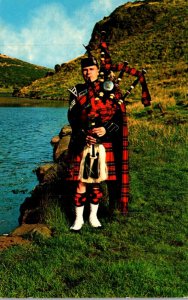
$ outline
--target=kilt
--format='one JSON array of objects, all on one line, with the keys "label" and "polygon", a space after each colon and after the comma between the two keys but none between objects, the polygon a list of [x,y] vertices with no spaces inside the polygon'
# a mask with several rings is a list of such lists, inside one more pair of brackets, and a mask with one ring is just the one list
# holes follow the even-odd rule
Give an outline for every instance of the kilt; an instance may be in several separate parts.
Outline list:
[{"label": "kilt", "polygon": [[[105,147],[106,155],[106,163],[108,172],[108,176],[106,180],[115,180],[117,179],[116,172],[116,168],[113,150],[112,149],[112,143],[110,142],[106,142],[101,144]],[[76,181],[80,180],[78,178],[80,169],[80,165],[82,158],[82,153],[80,154],[75,156],[74,155],[70,161],[69,176],[65,179],[68,180],[72,181]]]}]

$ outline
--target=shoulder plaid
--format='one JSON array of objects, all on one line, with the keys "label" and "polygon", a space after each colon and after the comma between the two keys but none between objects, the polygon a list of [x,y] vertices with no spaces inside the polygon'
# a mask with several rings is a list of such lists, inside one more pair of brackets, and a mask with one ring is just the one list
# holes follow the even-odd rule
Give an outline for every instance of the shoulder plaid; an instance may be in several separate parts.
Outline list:
[{"label": "shoulder plaid", "polygon": [[78,97],[78,94],[76,86],[72,87],[71,89],[67,89],[76,97]]}]

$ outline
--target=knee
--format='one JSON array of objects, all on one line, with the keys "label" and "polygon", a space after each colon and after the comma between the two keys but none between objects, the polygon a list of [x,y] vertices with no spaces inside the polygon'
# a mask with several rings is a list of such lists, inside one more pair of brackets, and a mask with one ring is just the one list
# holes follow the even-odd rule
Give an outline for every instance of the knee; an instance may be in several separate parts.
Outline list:
[{"label": "knee", "polygon": [[98,204],[103,196],[103,194],[99,186],[93,186],[93,187],[90,193],[90,198],[89,196],[90,200],[90,203],[97,204]]},{"label": "knee", "polygon": [[86,191],[86,184],[80,181],[79,181],[76,191],[78,193],[85,193]]}]

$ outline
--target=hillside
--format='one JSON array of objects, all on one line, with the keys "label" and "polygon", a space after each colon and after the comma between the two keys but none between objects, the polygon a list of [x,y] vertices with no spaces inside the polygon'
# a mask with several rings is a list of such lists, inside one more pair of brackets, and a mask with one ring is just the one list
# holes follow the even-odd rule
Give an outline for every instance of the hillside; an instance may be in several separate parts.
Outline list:
[{"label": "hillside", "polygon": [[37,79],[44,77],[48,71],[51,71],[51,69],[43,67],[28,63],[18,59],[10,57],[6,55],[2,54],[0,54],[0,92],[6,90],[11,91],[15,88],[20,88],[22,87],[30,84]]},{"label": "hillside", "polygon": [[[152,99],[153,114],[147,115],[140,100],[141,96],[139,85],[130,96],[127,108],[129,135],[129,156],[130,192],[128,213],[125,217],[117,210],[111,215],[109,208],[109,199],[103,199],[100,203],[98,215],[103,227],[99,230],[91,227],[88,221],[89,213],[87,203],[84,218],[85,223],[80,233],[73,233],[69,229],[73,222],[73,192],[76,186],[70,181],[66,181],[62,173],[67,171],[67,152],[62,153],[68,137],[63,130],[51,140],[53,156],[57,161],[47,163],[43,156],[41,163],[46,162],[36,172],[39,183],[21,205],[19,221],[21,226],[8,235],[0,237],[1,266],[0,271],[0,297],[21,298],[158,298],[178,298],[187,299],[188,293],[187,275],[188,265],[188,226],[188,184],[188,166],[187,155],[188,151],[187,84],[187,51],[186,46],[187,22],[187,6],[184,0],[167,0],[163,1],[138,1],[133,4],[128,3],[119,7],[110,15],[96,24],[91,35],[90,45],[95,49],[97,44],[96,33],[104,29],[107,31],[113,62],[128,60],[130,66],[140,69],[144,66],[147,70],[146,76]],[[21,89],[20,96],[26,96],[52,99],[68,97],[68,88],[81,79],[79,58],[60,66],[54,75],[37,80],[29,86]],[[134,79],[126,74],[120,86],[125,90]],[[105,197],[107,191],[104,181],[101,186]],[[31,100],[31,102],[45,103],[45,101]],[[94,54],[99,55],[98,50],[92,50]],[[113,190],[113,181],[109,185]],[[41,135],[41,130],[35,133]],[[114,197],[114,203],[118,200]]]},{"label": "hillside", "polygon": [[[98,57],[99,51],[95,50],[98,42],[95,35],[102,30],[106,30],[108,38],[110,51],[114,62],[121,62],[127,60],[130,66],[139,69],[146,68],[147,72],[146,77],[153,100],[157,102],[162,98],[169,99],[178,102],[185,102],[187,94],[186,88],[187,76],[187,49],[186,36],[188,31],[187,20],[187,6],[185,0],[167,1],[137,1],[133,3],[127,3],[117,8],[107,17],[96,24],[93,30],[89,44],[94,49],[92,53]],[[60,71],[51,77],[44,78],[36,81],[29,86],[21,89],[19,96],[35,97],[53,99],[67,99],[69,94],[67,89],[82,79],[80,72],[80,57],[72,61],[61,65]],[[129,78],[125,75],[122,85],[123,90],[128,88],[133,79]],[[140,99],[140,91],[139,88],[135,91],[133,99]]]}]

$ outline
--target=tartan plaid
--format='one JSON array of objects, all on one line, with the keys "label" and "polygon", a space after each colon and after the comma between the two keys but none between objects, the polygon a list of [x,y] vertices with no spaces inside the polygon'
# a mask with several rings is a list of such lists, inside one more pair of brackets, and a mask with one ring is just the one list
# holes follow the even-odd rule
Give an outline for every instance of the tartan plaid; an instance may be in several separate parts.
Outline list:
[{"label": "tartan plaid", "polygon": [[117,179],[116,172],[116,166],[114,156],[112,145],[112,143],[103,143],[104,148],[105,146],[106,154],[106,161],[108,172],[108,176],[107,180],[115,180]]},{"label": "tartan plaid", "polygon": [[[115,180],[117,179],[116,174],[116,167],[115,163],[114,154],[112,148],[112,143],[102,143],[105,148],[106,152],[106,161],[108,172],[108,176],[107,180]],[[78,177],[80,168],[80,163],[82,158],[82,154],[72,157],[74,158],[71,161],[71,167],[69,171],[70,174],[69,175],[66,180],[77,181],[78,181]]]},{"label": "tartan plaid", "polygon": [[123,214],[126,214],[128,209],[129,193],[129,174],[128,155],[128,133],[127,120],[125,106],[124,104],[121,105],[121,109],[123,116],[123,121],[122,140],[122,156],[121,175],[121,196],[119,200],[119,208]]},{"label": "tartan plaid", "polygon": [[98,204],[101,200],[103,196],[103,194],[99,186],[97,187],[98,186],[93,186],[93,187],[89,195],[90,201],[90,202],[94,204]]},{"label": "tartan plaid", "polygon": [[83,206],[85,204],[86,200],[86,193],[76,193],[74,196],[74,200],[73,198],[74,202],[74,205],[78,207]]},{"label": "tartan plaid", "polygon": [[80,168],[80,163],[82,158],[81,154],[77,155],[76,155],[69,158],[69,162],[70,164],[69,169],[69,173],[66,179],[67,180],[74,181],[78,181],[78,177]]},{"label": "tartan plaid", "polygon": [[104,51],[105,55],[104,59],[101,62],[101,68],[105,70],[119,71],[124,70],[125,72],[126,73],[130,75],[139,77],[139,81],[141,85],[142,89],[142,95],[141,100],[144,106],[149,106],[150,104],[151,98],[147,85],[144,75],[139,71],[126,65],[126,66],[122,63],[113,64],[110,56],[107,44],[104,40],[102,43],[101,41],[101,50]]}]

